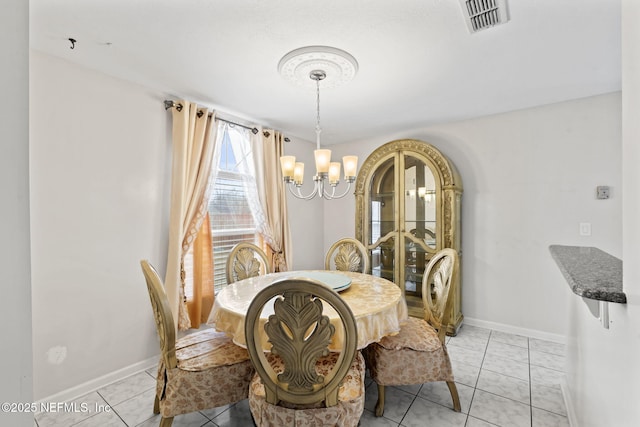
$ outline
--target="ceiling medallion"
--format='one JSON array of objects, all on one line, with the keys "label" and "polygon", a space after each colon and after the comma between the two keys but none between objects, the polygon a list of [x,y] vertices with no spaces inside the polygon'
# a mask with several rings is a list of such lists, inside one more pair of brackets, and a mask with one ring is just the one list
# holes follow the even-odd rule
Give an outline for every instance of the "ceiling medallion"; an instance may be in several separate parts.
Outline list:
[{"label": "ceiling medallion", "polygon": [[[341,164],[337,162],[331,162],[331,150],[321,148],[320,135],[321,131],[320,120],[320,81],[323,88],[339,86],[350,81],[356,74],[358,67],[357,63],[351,55],[339,49],[321,46],[313,46],[297,49],[290,52],[280,60],[278,70],[285,79],[299,86],[316,88],[316,149],[314,153],[316,169],[316,174],[313,178],[314,184],[312,192],[306,196],[301,192],[304,176],[304,162],[296,162],[295,156],[285,155],[280,157],[282,176],[290,191],[298,199],[311,200],[316,196],[330,200],[344,197],[349,191],[351,184],[356,180],[357,166],[357,156],[343,156],[344,178],[347,183],[347,189],[341,194],[337,194],[336,189],[340,180]],[[324,184],[328,180],[328,187]]]},{"label": "ceiling medallion", "polygon": [[309,46],[297,49],[286,54],[280,61],[278,65],[278,70],[284,79],[298,86],[308,87],[313,89],[316,85],[314,81],[308,77],[314,70],[322,70],[326,75],[322,83],[322,88],[331,88],[340,86],[352,80],[358,70],[358,64],[354,57],[348,53],[340,49],[326,46]]}]

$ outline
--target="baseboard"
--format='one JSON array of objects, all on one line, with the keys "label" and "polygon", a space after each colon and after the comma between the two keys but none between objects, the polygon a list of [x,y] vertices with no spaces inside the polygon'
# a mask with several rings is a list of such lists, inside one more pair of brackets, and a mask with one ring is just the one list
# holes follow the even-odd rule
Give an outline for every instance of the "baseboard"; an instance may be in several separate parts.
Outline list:
[{"label": "baseboard", "polygon": [[565,406],[567,413],[567,417],[570,427],[578,427],[578,423],[574,406],[569,392],[568,385],[565,378],[561,381],[560,385]]},{"label": "baseboard", "polygon": [[525,336],[527,337],[550,341],[562,344],[566,344],[566,337],[562,335],[539,331],[537,330],[517,327],[505,324],[471,318],[465,316],[462,328],[465,324],[495,330],[502,332]]},{"label": "baseboard", "polygon": [[68,402],[90,393],[110,384],[117,382],[129,376],[157,366],[159,360],[159,356],[155,356],[150,358],[126,367],[73,387],[39,400],[38,403],[45,402]]}]

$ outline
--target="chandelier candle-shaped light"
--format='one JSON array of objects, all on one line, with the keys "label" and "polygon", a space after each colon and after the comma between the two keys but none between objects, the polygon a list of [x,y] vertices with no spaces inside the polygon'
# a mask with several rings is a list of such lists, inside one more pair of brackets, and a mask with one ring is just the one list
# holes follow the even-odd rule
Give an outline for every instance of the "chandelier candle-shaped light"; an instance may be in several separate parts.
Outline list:
[{"label": "chandelier candle-shaped light", "polygon": [[[280,160],[284,182],[288,184],[291,192],[297,198],[308,200],[317,196],[330,200],[345,197],[356,178],[358,156],[343,156],[344,177],[348,185],[342,194],[336,195],[336,188],[340,181],[341,164],[337,162],[331,162],[331,149],[321,149],[320,140],[320,82],[328,78],[325,68],[334,71],[338,71],[342,74],[332,79],[334,85],[342,82],[353,77],[357,68],[356,60],[345,52],[338,49],[320,46],[314,46],[294,50],[286,55],[280,62],[279,67],[280,73],[286,78],[299,84],[300,73],[308,71],[308,78],[315,82],[316,90],[316,150],[314,151],[316,174],[313,178],[314,182],[314,190],[307,196],[302,194],[301,189],[304,177],[304,163],[296,161],[295,156],[282,156]],[[331,189],[329,193],[325,188],[325,180],[328,180]]]}]

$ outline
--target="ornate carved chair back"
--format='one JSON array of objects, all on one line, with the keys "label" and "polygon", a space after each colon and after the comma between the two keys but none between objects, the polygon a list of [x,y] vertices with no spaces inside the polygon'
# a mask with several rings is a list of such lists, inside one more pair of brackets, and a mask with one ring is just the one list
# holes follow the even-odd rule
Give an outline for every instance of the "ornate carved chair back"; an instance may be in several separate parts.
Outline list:
[{"label": "ornate carved chair back", "polygon": [[[250,357],[265,388],[265,397],[267,402],[274,405],[284,402],[302,410],[308,407],[317,407],[318,402],[324,402],[325,408],[337,405],[339,387],[350,368],[356,354],[357,336],[356,323],[350,308],[334,291],[322,284],[311,279],[291,278],[279,281],[269,286],[258,293],[250,305],[245,321],[245,336]],[[322,376],[316,372],[316,364],[320,358],[329,354],[328,346],[335,331],[335,327],[323,312],[323,304],[328,304],[337,312],[345,329],[344,334],[344,346],[332,370]],[[261,327],[265,332],[271,345],[270,356],[277,355],[281,360],[281,372],[276,372],[273,367],[273,361],[269,361],[263,350],[267,345]],[[266,323],[259,321],[263,307],[275,297],[273,312]]]},{"label": "ornate carved chair back", "polygon": [[154,267],[148,261],[142,260],[141,265],[146,282],[153,311],[160,342],[161,352],[163,358],[166,366],[170,369],[176,367],[177,363],[175,350],[176,336],[174,321],[160,277]]},{"label": "ornate carved chair back", "polygon": [[228,284],[247,278],[267,274],[271,272],[270,264],[265,253],[258,246],[246,242],[242,242],[235,245],[227,258],[226,267],[226,276]]},{"label": "ornate carved chair back", "polygon": [[459,272],[458,253],[453,249],[449,248],[445,248],[434,255],[429,262],[425,270],[422,285],[422,296],[424,307],[424,319],[438,331],[438,336],[441,342],[444,342],[446,330],[450,319],[444,314],[451,312],[448,309],[452,299],[450,297],[454,291],[453,287],[454,279]]},{"label": "ornate carved chair back", "polygon": [[343,238],[334,243],[327,252],[325,259],[325,269],[332,269],[332,262],[336,270],[368,273],[370,272],[368,251],[364,245],[358,240],[350,238]]}]

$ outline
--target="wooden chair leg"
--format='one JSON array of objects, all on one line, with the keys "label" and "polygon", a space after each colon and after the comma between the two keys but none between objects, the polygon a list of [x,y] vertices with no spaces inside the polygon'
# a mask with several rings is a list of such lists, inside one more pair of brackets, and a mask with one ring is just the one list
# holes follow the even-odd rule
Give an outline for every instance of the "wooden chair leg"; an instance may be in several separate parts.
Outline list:
[{"label": "wooden chair leg", "polygon": [[156,393],[154,401],[153,413],[155,414],[159,414],[160,412],[159,403],[159,399],[157,395]]},{"label": "wooden chair leg", "polygon": [[376,417],[380,417],[382,416],[384,412],[385,396],[385,386],[383,385],[377,384],[378,394],[378,399],[375,408],[375,415]]},{"label": "wooden chair leg", "polygon": [[453,407],[454,411],[459,412],[461,411],[461,407],[460,403],[459,396],[455,382],[451,381],[446,382],[453,400]]},{"label": "wooden chair leg", "polygon": [[171,427],[174,417],[169,417],[165,418],[163,417],[160,422],[159,427]]}]

